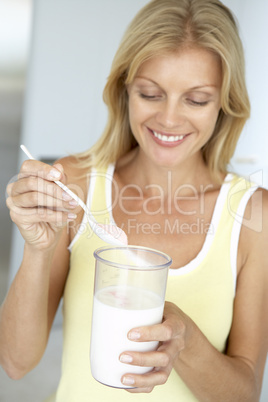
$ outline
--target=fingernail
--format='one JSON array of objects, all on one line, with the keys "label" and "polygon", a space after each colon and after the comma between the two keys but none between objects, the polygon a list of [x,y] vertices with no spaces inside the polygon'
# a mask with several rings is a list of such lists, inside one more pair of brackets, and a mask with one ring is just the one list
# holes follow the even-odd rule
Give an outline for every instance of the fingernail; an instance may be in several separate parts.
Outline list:
[{"label": "fingernail", "polygon": [[62,194],[62,198],[64,201],[68,201],[72,200],[72,198],[68,193],[64,192]]},{"label": "fingernail", "polygon": [[72,220],[72,219],[76,219],[77,217],[77,215],[72,213],[69,213],[68,216],[68,218]]},{"label": "fingernail", "polygon": [[124,376],[122,382],[124,385],[133,385],[135,382],[133,377],[128,376]]},{"label": "fingernail", "polygon": [[70,206],[78,206],[78,202],[77,201],[73,199],[73,201],[72,199],[69,203]]},{"label": "fingernail", "polygon": [[128,333],[128,339],[133,340],[138,340],[140,337],[141,336],[139,332],[137,331],[132,331]]},{"label": "fingernail", "polygon": [[60,172],[55,169],[52,169],[49,173],[49,178],[53,179],[57,179],[60,178],[61,174]]},{"label": "fingernail", "polygon": [[132,356],[125,354],[124,354],[120,356],[120,362],[125,363],[131,363],[133,360]]}]

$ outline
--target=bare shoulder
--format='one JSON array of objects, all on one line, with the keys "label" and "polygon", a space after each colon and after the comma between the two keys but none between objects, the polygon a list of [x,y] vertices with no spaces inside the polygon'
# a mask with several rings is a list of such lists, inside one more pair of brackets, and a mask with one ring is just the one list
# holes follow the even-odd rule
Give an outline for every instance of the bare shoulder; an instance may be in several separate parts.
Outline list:
[{"label": "bare shoulder", "polygon": [[74,155],[70,155],[62,158],[56,161],[56,163],[60,163],[63,166],[66,176],[72,178],[79,177],[87,173],[88,169],[89,168],[85,168],[83,162],[80,162]]},{"label": "bare shoulder", "polygon": [[268,265],[268,260],[266,251],[268,243],[268,190],[259,187],[251,196],[246,208],[241,229],[240,244],[240,252],[242,256],[241,261],[245,261],[250,258],[253,258],[258,261],[262,260],[262,264]]},{"label": "bare shoulder", "polygon": [[252,241],[254,238],[258,238],[268,235],[268,190],[262,188],[258,188],[253,194],[250,198],[248,204],[246,208],[242,226],[242,230],[244,229],[248,232],[246,236],[250,236]]}]

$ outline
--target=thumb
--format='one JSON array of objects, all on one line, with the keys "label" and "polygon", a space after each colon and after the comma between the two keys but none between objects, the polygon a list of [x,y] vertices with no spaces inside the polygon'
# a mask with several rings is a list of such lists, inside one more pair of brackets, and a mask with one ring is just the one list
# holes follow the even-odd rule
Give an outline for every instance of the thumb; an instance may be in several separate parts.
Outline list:
[{"label": "thumb", "polygon": [[63,168],[62,164],[58,163],[54,163],[56,164],[53,164],[53,168],[54,168],[61,172],[61,176],[59,180],[63,183],[66,184],[67,180],[67,178],[64,172],[64,168]]}]

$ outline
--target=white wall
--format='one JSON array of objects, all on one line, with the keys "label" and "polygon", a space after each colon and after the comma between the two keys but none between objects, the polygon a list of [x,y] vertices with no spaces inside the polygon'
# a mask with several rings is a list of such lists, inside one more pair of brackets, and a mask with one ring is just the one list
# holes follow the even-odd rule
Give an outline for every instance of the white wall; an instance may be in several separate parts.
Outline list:
[{"label": "white wall", "polygon": [[[236,15],[238,19],[241,35],[245,50],[247,84],[252,108],[251,113],[251,118],[247,123],[239,141],[238,146],[233,159],[233,165],[236,171],[242,174],[251,174],[258,171],[257,176],[261,184],[268,188],[268,160],[267,156],[268,150],[268,124],[267,113],[268,101],[266,95],[268,92],[268,79],[267,75],[268,67],[268,50],[267,46],[268,28],[267,22],[268,10],[268,0],[224,0],[223,3],[230,7]],[[263,180],[261,183],[261,175],[263,172]],[[252,160],[247,163],[247,159]]]},{"label": "white wall", "polygon": [[31,58],[29,70],[27,100],[26,105],[24,127],[22,138],[36,157],[49,156],[58,156],[71,152],[81,151],[90,147],[98,138],[104,127],[106,119],[106,108],[102,101],[102,91],[108,75],[113,57],[126,26],[133,16],[147,1],[143,0],[128,1],[122,0],[103,0],[99,1],[87,0],[35,0],[34,5],[34,22]]}]

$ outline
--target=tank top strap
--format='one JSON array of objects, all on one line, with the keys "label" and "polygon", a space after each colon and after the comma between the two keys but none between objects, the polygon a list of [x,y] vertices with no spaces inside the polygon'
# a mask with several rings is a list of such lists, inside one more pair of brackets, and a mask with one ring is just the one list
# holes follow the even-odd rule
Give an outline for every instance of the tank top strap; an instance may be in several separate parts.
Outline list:
[{"label": "tank top strap", "polygon": [[[233,179],[229,191],[227,199],[227,205],[225,211],[225,216],[227,220],[228,215],[233,219],[233,223],[230,241],[230,260],[234,281],[234,285],[236,288],[237,270],[237,259],[238,247],[241,229],[244,218],[245,210],[249,200],[254,193],[260,186],[255,183],[247,180],[246,178],[233,175]],[[244,225],[248,223],[244,221]]]}]

